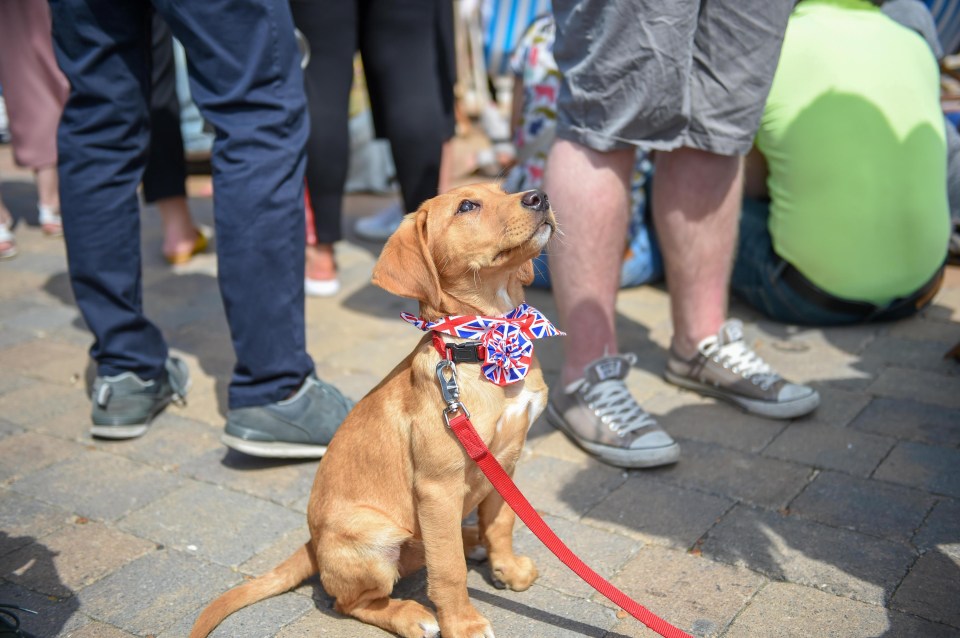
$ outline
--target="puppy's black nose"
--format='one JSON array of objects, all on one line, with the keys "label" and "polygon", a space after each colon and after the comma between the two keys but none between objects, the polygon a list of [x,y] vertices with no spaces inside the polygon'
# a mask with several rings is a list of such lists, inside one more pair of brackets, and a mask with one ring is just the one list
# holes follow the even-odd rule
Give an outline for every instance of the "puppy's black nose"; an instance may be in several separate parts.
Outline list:
[{"label": "puppy's black nose", "polygon": [[549,207],[549,201],[546,193],[538,189],[535,189],[524,193],[521,199],[521,203],[524,207],[541,212],[547,210]]}]

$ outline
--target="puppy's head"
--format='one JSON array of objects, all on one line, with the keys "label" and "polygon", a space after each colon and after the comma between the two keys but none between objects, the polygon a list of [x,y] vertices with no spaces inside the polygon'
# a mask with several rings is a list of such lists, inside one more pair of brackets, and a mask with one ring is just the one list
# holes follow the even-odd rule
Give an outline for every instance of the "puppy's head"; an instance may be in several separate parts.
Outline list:
[{"label": "puppy's head", "polygon": [[545,192],[535,190],[517,194],[506,194],[495,184],[478,184],[458,188],[424,202],[419,210],[406,216],[398,229],[388,240],[374,269],[372,282],[394,294],[420,300],[422,317],[436,317],[453,314],[503,314],[523,301],[522,286],[533,280],[532,259],[537,256],[554,231],[556,223]]}]

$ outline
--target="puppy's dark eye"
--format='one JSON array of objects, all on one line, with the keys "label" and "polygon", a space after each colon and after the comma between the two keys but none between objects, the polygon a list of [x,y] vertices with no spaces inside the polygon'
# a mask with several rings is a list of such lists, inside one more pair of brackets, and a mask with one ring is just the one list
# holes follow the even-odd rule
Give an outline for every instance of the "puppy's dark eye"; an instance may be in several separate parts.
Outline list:
[{"label": "puppy's dark eye", "polygon": [[472,201],[468,200],[465,200],[460,203],[456,213],[465,213],[480,209],[480,205]]}]

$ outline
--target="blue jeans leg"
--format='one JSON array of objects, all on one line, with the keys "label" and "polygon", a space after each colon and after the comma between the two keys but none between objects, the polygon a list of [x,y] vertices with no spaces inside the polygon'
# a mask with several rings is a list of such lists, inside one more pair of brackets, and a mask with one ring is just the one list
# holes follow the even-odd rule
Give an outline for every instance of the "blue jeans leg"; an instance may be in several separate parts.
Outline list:
[{"label": "blue jeans leg", "polygon": [[141,273],[139,207],[136,191],[145,166],[148,141],[148,113],[150,25],[149,6],[145,3],[116,3],[105,0],[51,0],[56,59],[72,85],[58,132],[60,195],[70,277],[78,307],[95,338],[90,354],[98,364],[98,374],[111,375],[130,370],[145,379],[160,376],[168,351],[160,331],[143,315]]},{"label": "blue jeans leg", "polygon": [[[192,94],[208,121],[217,129],[213,158],[219,281],[237,360],[229,392],[230,408],[267,404],[287,397],[314,368],[305,348],[303,281],[305,234],[303,205],[304,145],[308,130],[305,96],[287,0],[216,0],[182,3],[158,0],[155,4],[192,60]],[[79,305],[97,340],[92,351],[102,375],[131,370],[149,378],[159,375],[167,349],[158,330],[142,315],[137,191],[145,163],[148,137],[149,45],[149,3],[117,3],[106,0],[51,0],[57,56],[73,87],[59,132],[64,223],[73,285]]]},{"label": "blue jeans leg", "polygon": [[304,196],[305,144],[309,130],[303,80],[288,0],[205,0],[201,2],[155,1],[155,5],[185,49],[190,63],[192,95],[205,118],[217,131],[212,154],[215,217],[220,286],[237,360],[229,392],[229,406],[235,408],[267,404],[287,397],[313,369],[313,363],[306,351],[304,315],[304,269],[305,231]]}]

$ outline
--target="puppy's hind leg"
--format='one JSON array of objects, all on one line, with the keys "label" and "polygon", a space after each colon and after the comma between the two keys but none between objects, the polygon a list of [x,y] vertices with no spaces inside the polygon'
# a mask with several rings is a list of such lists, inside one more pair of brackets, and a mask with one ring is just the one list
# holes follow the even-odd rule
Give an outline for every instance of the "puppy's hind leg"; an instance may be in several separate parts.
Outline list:
[{"label": "puppy's hind leg", "polygon": [[402,574],[410,571],[417,561],[416,556],[405,556],[418,553],[405,548],[411,536],[409,530],[398,528],[388,518],[377,512],[364,510],[353,513],[348,524],[334,531],[328,530],[321,541],[320,576],[324,589],[336,600],[335,609],[339,612],[406,638],[436,638],[439,634],[439,625],[431,611],[416,601],[389,598],[395,583]]}]

